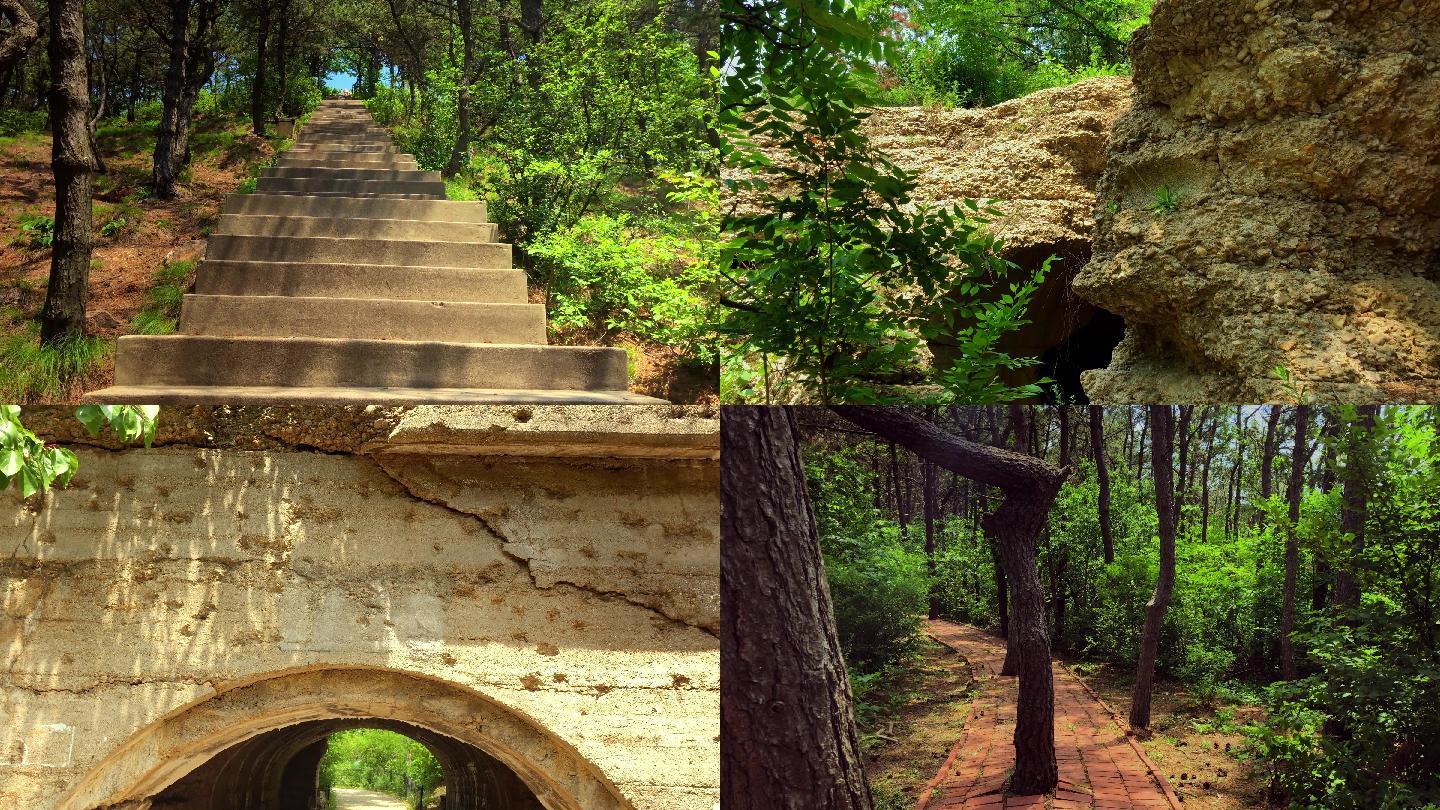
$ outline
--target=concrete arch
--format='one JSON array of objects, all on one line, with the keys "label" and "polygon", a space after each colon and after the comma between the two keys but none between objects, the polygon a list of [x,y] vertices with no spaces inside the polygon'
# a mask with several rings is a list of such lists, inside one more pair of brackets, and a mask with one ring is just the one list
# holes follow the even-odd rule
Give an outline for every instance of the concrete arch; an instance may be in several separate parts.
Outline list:
[{"label": "concrete arch", "polygon": [[370,668],[327,668],[284,672],[260,677],[173,712],[137,733],[94,767],[58,803],[59,810],[147,809],[150,799],[216,757],[262,735],[302,725],[306,729],[289,732],[285,750],[296,754],[328,733],[321,730],[366,726],[410,729],[426,747],[444,747],[448,740],[475,747],[510,770],[547,810],[634,810],[612,783],[571,746],[529,718],[463,686],[420,675]]}]

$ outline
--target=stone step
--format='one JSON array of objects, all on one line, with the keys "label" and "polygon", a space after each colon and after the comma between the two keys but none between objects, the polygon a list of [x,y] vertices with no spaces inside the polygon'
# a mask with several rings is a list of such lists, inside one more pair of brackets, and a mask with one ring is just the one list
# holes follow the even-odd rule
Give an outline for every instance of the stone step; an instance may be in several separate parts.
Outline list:
[{"label": "stone step", "polygon": [[313,216],[321,212],[326,216],[353,219],[407,220],[430,222],[454,222],[487,223],[486,204],[482,201],[419,200],[346,198],[329,197],[309,199],[302,195],[285,196],[249,194],[234,194],[227,198],[223,210],[225,214],[267,215],[274,216]]},{"label": "stone step", "polygon": [[503,243],[461,242],[420,242],[396,240],[311,237],[223,235],[214,233],[208,240],[206,258],[217,260],[288,261],[324,263],[363,263],[379,265],[498,269],[511,269],[511,245]]},{"label": "stone step", "polygon": [[405,161],[414,162],[414,156],[408,153],[386,152],[365,152],[361,153],[305,150],[297,152],[292,150],[280,156],[279,161],[282,165],[288,161],[320,161],[328,163],[341,163],[352,166],[365,167],[374,164],[381,165],[393,161]]},{"label": "stone step", "polygon": [[588,391],[553,389],[471,389],[451,388],[359,387],[191,386],[151,385],[147,386],[116,386],[84,395],[81,401],[100,404],[221,405],[333,405],[337,404],[394,406],[429,404],[668,404],[663,400],[623,391]]},{"label": "stone step", "polygon": [[325,167],[270,167],[262,170],[261,177],[300,178],[319,178],[337,180],[403,181],[410,182],[422,181],[443,182],[439,171],[393,169],[389,168]]},{"label": "stone step", "polygon": [[119,337],[116,350],[115,386],[378,387],[429,388],[530,389],[582,391],[626,391],[627,354],[620,348],[490,344],[279,337],[232,338],[184,335],[151,336],[134,335]]},{"label": "stone step", "polygon": [[219,219],[213,234],[236,235],[302,237],[362,238],[407,241],[436,242],[450,241],[495,243],[497,235],[497,226],[491,223],[478,223],[374,219],[353,219],[338,217],[317,209],[314,216],[224,214]]},{"label": "stone step", "polygon": [[387,136],[367,136],[359,137],[355,136],[318,134],[314,137],[305,137],[298,140],[296,146],[310,146],[327,143],[346,146],[350,148],[371,147],[388,147],[393,146],[393,141]]},{"label": "stone step", "polygon": [[328,192],[277,190],[271,190],[257,193],[262,196],[298,196],[359,199],[397,199],[420,200],[437,200],[444,199],[442,195],[431,193],[402,193],[366,192]]},{"label": "stone step", "polygon": [[543,305],[377,299],[265,296],[186,295],[183,300],[179,332],[188,335],[262,337],[341,338],[372,340],[430,341],[505,344],[544,344],[547,338]]},{"label": "stone step", "polygon": [[437,180],[413,181],[359,180],[311,178],[260,177],[255,188],[260,192],[279,191],[304,193],[321,192],[346,193],[384,193],[431,194],[442,198],[446,192],[444,182]]},{"label": "stone step", "polygon": [[289,149],[288,153],[325,152],[365,154],[387,154],[395,152],[392,145],[353,145],[342,142],[313,142],[311,143],[297,143]]},{"label": "stone step", "polygon": [[282,168],[376,168],[410,170],[418,170],[418,165],[413,158],[396,156],[385,156],[379,159],[358,161],[354,159],[313,159],[282,157],[276,162],[276,166]]},{"label": "stone step", "polygon": [[207,259],[200,264],[195,287],[196,294],[210,295],[381,298],[403,300],[442,300],[455,302],[528,303],[527,279],[523,270],[487,270],[414,266],[402,268],[384,265],[220,260]]}]

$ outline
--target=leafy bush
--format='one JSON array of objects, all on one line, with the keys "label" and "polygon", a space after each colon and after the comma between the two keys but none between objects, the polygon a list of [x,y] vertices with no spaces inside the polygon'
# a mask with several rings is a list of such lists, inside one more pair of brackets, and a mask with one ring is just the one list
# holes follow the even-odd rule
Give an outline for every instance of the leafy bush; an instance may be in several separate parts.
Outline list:
[{"label": "leafy bush", "polygon": [[44,130],[47,124],[48,116],[44,110],[29,111],[0,107],[0,137],[8,137],[25,133],[40,132]]},{"label": "leafy bush", "polygon": [[47,248],[52,246],[54,237],[54,221],[52,217],[44,215],[29,215],[22,218],[20,222],[18,241],[23,240],[30,248]]},{"label": "leafy bush", "polygon": [[547,293],[553,328],[603,328],[610,336],[623,332],[675,348],[693,363],[710,364],[717,358],[707,318],[708,304],[701,291],[714,286],[717,278],[710,242],[676,232],[672,224],[654,220],[641,224],[627,216],[588,215],[573,226],[541,236],[526,247],[535,264],[537,277]]}]

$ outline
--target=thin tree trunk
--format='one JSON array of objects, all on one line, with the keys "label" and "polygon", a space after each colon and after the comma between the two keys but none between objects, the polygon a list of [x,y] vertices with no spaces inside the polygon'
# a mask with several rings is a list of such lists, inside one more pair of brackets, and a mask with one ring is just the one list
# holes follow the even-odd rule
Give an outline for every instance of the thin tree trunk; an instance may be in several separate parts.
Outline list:
[{"label": "thin tree trunk", "polygon": [[[1333,489],[1336,477],[1336,459],[1339,421],[1334,414],[1326,414],[1322,413],[1324,423],[1320,432],[1323,449],[1322,460],[1322,469],[1318,485],[1319,492],[1329,494]],[[1332,574],[1330,562],[1323,550],[1318,549],[1313,553],[1312,570],[1311,610],[1317,613],[1323,610],[1328,601]]]},{"label": "thin tree trunk", "polygon": [[251,85],[251,127],[259,137],[265,138],[265,85],[270,51],[266,48],[269,38],[269,12],[271,12],[271,0],[262,0],[259,9],[259,19],[256,23],[255,52],[255,80]]},{"label": "thin tree trunk", "polygon": [[[1019,651],[1019,690],[1014,738],[1016,757],[1010,789],[1017,794],[1045,794],[1056,786],[1058,775],[1054,747],[1054,709],[1053,676],[1043,594],[1036,568],[1036,542],[1068,472],[1022,453],[982,445],[953,436],[906,409],[837,406],[833,409],[845,418],[888,439],[899,442],[923,458],[972,479],[999,488],[1004,496],[998,508],[982,521],[999,541],[1001,554],[1014,595],[1012,643]],[[1022,416],[1016,435],[1027,434]]]},{"label": "thin tree trunk", "polygon": [[1292,456],[1292,468],[1287,495],[1289,510],[1289,523],[1285,548],[1285,563],[1280,630],[1281,675],[1284,680],[1293,680],[1298,674],[1294,645],[1291,635],[1295,622],[1295,594],[1298,569],[1298,543],[1295,530],[1299,520],[1303,480],[1307,451],[1306,435],[1308,427],[1309,407],[1303,404],[1298,406],[1295,413],[1295,435]]},{"label": "thin tree trunk", "polygon": [[[1365,527],[1373,471],[1370,450],[1379,406],[1365,405],[1357,407],[1357,422],[1346,427],[1346,458],[1343,474],[1340,532],[1351,535],[1351,554],[1357,559],[1363,554],[1366,542]],[[1360,595],[1359,588],[1350,569],[1356,562],[1352,560],[1338,568],[1332,599],[1336,605],[1347,607],[1358,605]]]},{"label": "thin tree trunk", "polygon": [[1215,438],[1218,422],[1218,415],[1212,413],[1208,407],[1203,415],[1209,418],[1206,444],[1201,469],[1201,544],[1208,543],[1208,523],[1210,516],[1210,484],[1211,464],[1214,451]]},{"label": "thin tree trunk", "polygon": [[[170,0],[170,27],[167,39],[168,58],[162,104],[162,114],[154,156],[153,186],[157,197],[174,198],[180,173],[190,158],[190,134],[192,110],[200,91],[209,80],[214,64],[213,41],[213,26],[219,13],[219,0],[200,0],[192,6],[192,0]],[[194,14],[194,34],[190,33],[192,10]]]},{"label": "thin tree trunk", "polygon": [[848,679],[835,628],[831,602],[796,440],[796,426],[788,410],[772,407],[726,408],[722,413],[721,536],[722,656],[727,673],[721,684],[721,790],[723,806],[806,810],[821,807],[843,810],[870,810],[872,802],[863,771]]},{"label": "thin tree trunk", "polygon": [[454,177],[469,167],[471,134],[471,85],[474,80],[474,49],[472,39],[472,13],[471,0],[457,0],[458,21],[462,42],[462,66],[461,79],[457,92],[457,136],[444,172],[445,177]]},{"label": "thin tree trunk", "polygon": [[289,28],[290,4],[289,0],[282,0],[279,9],[279,29],[277,33],[278,38],[276,50],[277,61],[276,65],[279,83],[275,104],[275,116],[279,118],[285,114],[288,92],[288,80]]},{"label": "thin tree trunk", "polygon": [[1104,563],[1109,564],[1114,561],[1113,535],[1110,510],[1110,485],[1105,448],[1105,442],[1103,428],[1103,407],[1092,405],[1089,408],[1089,422],[1093,457],[1096,468],[1098,491],[1098,516],[1103,546]]},{"label": "thin tree trunk", "polygon": [[1174,510],[1176,522],[1176,534],[1180,533],[1184,517],[1183,510],[1189,483],[1190,439],[1190,429],[1194,407],[1190,405],[1179,406],[1180,417],[1175,435],[1179,441],[1178,464],[1178,478]]},{"label": "thin tree trunk", "polygon": [[56,189],[56,205],[50,274],[42,314],[41,343],[52,346],[64,339],[84,336],[89,269],[93,242],[92,199],[95,173],[104,169],[95,150],[89,120],[88,76],[85,40],[85,3],[81,0],[49,0],[50,119],[52,130],[52,167]]},{"label": "thin tree trunk", "polygon": [[925,534],[925,552],[930,585],[928,599],[928,618],[935,619],[939,617],[939,603],[936,589],[937,579],[935,531],[935,523],[938,511],[937,498],[937,471],[933,462],[926,461],[922,463],[923,485],[923,503]]},{"label": "thin tree trunk", "polygon": [[1163,620],[1171,598],[1175,574],[1175,539],[1177,526],[1175,510],[1171,445],[1175,434],[1172,410],[1168,405],[1149,406],[1152,425],[1152,464],[1156,490],[1155,495],[1160,544],[1159,567],[1155,590],[1146,608],[1129,722],[1133,730],[1149,730],[1154,671]]}]

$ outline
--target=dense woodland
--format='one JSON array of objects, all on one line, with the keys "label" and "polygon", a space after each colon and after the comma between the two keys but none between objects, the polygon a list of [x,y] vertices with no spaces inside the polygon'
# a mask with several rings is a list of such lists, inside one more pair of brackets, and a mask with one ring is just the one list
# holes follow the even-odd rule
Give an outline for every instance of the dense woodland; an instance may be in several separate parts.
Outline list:
[{"label": "dense woodland", "polygon": [[398,733],[380,729],[354,729],[333,734],[328,738],[326,751],[319,764],[318,785],[320,793],[333,801],[332,789],[336,787],[362,788],[387,794],[403,800],[407,807],[417,810],[438,806],[432,795],[443,784],[444,774],[439,762],[427,748],[410,738]]},{"label": "dense woodland", "polygon": [[[722,391],[723,401],[776,403],[1005,402],[1046,393],[1058,399],[1050,380],[1024,385],[1004,384],[1005,373],[1039,365],[1039,358],[1013,356],[1001,349],[1004,336],[1027,327],[1029,304],[1050,266],[1022,270],[1002,257],[985,225],[1005,212],[1004,202],[936,207],[915,199],[916,178],[872,145],[861,126],[876,105],[985,106],[1100,75],[1127,74],[1129,37],[1147,20],[1152,0],[822,0],[731,0],[724,16],[723,49],[733,69],[722,82],[720,108],[729,207],[723,228],[736,235],[721,254],[727,282]],[[939,339],[959,347],[957,360],[947,368],[932,363],[926,343]]]},{"label": "dense woodland", "polygon": [[[1019,674],[1020,700],[1013,790],[1028,792],[1054,787],[1054,751],[1048,748],[1050,653],[1105,672],[1134,673],[1129,726],[1143,737],[1149,726],[1153,679],[1176,683],[1198,706],[1259,708],[1244,728],[1246,759],[1277,806],[1416,808],[1440,803],[1440,582],[1440,410],[1428,407],[1271,407],[1009,408],[726,410],[723,556],[727,621],[762,640],[778,621],[792,640],[783,647],[798,668],[833,673],[832,689],[811,688],[809,698],[863,721],[849,745],[838,735],[808,790],[850,796],[832,807],[871,807],[861,774],[861,736],[885,720],[918,658],[926,615],[974,624],[1009,639],[1006,669]],[[726,723],[784,744],[790,731],[765,725],[805,726],[811,720],[768,718],[747,712],[743,695],[788,677],[743,666],[761,661],[740,656],[742,666],[727,672]],[[805,757],[759,745],[726,758],[739,786],[754,780],[746,756]],[[790,599],[748,603],[737,592],[786,592]],[[727,638],[737,648],[763,647],[762,641]],[[777,526],[773,514],[783,504],[793,511]],[[793,638],[807,632],[816,640],[808,647]],[[813,719],[813,705],[794,712]]]},{"label": "dense woodland", "polygon": [[[60,369],[43,385],[7,384],[12,397],[53,394],[57,375],[71,374],[105,352],[86,341],[86,300],[95,243],[125,238],[169,200],[188,200],[190,168],[220,134],[227,146],[247,140],[252,177],[265,164],[253,158],[288,146],[275,136],[279,120],[303,118],[328,94],[327,76],[348,75],[380,124],[392,128],[400,151],[413,152],[422,168],[444,171],[451,198],[485,200],[549,308],[556,341],[638,346],[713,379],[716,356],[708,312],[715,297],[717,204],[714,54],[718,32],[714,0],[601,0],[585,4],[549,0],[3,0],[0,4],[0,149],[13,142],[53,137],[53,210],[47,203],[0,211],[0,224],[23,249],[52,256],[41,311],[7,310],[7,331],[27,339],[6,341],[6,363]],[[106,158],[129,158],[143,151],[149,161],[143,177],[110,174]],[[153,317],[133,328],[164,332],[164,317]],[[30,284],[7,269],[6,286]]]}]

